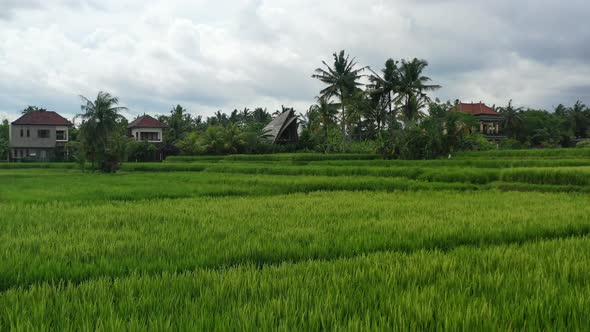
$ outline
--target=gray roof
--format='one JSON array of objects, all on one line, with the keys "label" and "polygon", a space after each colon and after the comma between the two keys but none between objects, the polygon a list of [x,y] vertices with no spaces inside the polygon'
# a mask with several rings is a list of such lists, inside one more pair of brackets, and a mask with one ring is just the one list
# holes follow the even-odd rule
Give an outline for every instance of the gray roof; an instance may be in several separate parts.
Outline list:
[{"label": "gray roof", "polygon": [[294,121],[296,121],[296,117],[293,111],[286,111],[281,114],[271,121],[263,130],[265,134],[264,139],[270,142],[275,143],[280,136],[287,127]]}]

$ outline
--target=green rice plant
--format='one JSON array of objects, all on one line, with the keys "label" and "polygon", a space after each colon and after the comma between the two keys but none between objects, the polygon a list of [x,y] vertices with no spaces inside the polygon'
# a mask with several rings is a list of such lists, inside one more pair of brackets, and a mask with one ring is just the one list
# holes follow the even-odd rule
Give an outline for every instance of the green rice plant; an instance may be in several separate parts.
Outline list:
[{"label": "green rice plant", "polygon": [[501,180],[505,182],[519,182],[536,184],[559,185],[569,185],[586,186],[590,184],[590,168],[578,167],[580,168],[545,168],[527,169],[516,169],[504,170],[501,175]]},{"label": "green rice plant", "polygon": [[7,330],[45,329],[50,330],[366,330],[552,330],[585,330],[590,312],[590,239],[586,237],[493,247],[460,247],[448,252],[420,250],[410,254],[386,252],[332,260],[314,260],[261,267],[248,263],[225,269],[199,269],[183,272],[149,274],[133,272],[123,277],[101,277],[78,284],[65,282],[42,283],[25,288],[16,288],[0,293],[0,327]]},{"label": "green rice plant", "polygon": [[176,172],[180,171],[185,172],[185,171],[198,172],[204,171],[208,166],[198,163],[125,163],[121,166],[121,170],[131,172],[137,171],[146,172]]},{"label": "green rice plant", "polygon": [[345,166],[368,167],[410,167],[433,168],[456,168],[460,167],[481,168],[505,168],[528,167],[569,167],[590,166],[590,159],[549,159],[545,158],[525,159],[506,158],[484,159],[485,158],[457,159],[451,159],[425,160],[341,160],[315,161],[307,164],[317,166]]},{"label": "green rice plant", "polygon": [[569,192],[586,193],[590,193],[590,186],[564,185],[558,185],[536,184],[523,183],[501,182],[495,182],[492,187],[502,191],[515,191],[526,192],[530,191],[543,192]]},{"label": "green rice plant", "polygon": [[535,240],[590,234],[590,210],[586,196],[578,195],[475,191],[467,193],[452,191],[410,191],[393,193],[371,192],[332,192],[252,197],[205,197],[185,199],[114,202],[101,202],[94,204],[72,204],[64,202],[48,202],[40,204],[0,203],[0,289],[4,290],[44,282],[80,282],[101,277],[123,277],[131,271],[150,273],[189,271],[198,268],[222,268],[244,263],[262,266],[313,259],[333,259],[383,251],[412,252],[422,250],[449,250],[464,245],[482,246],[525,242]]},{"label": "green rice plant", "polygon": [[32,163],[34,162],[28,163],[0,163],[0,170],[7,169],[49,169],[47,168],[54,169],[74,169],[79,168],[79,165],[75,163]]},{"label": "green rice plant", "polygon": [[238,155],[216,156],[171,156],[166,158],[166,162],[183,162],[220,161],[245,162],[274,161],[295,162],[299,162],[323,160],[369,160],[380,159],[379,155],[373,154],[326,154],[304,153],[289,153],[285,154],[255,155]]},{"label": "green rice plant", "polygon": [[289,154],[249,156],[177,157],[163,163],[125,163],[122,170],[114,175],[79,171],[76,164],[0,164],[0,330],[443,330],[584,330],[590,307],[590,206],[588,202],[590,171],[588,156],[563,149],[539,152],[466,153],[450,159],[421,161],[377,160],[375,155],[349,155]]},{"label": "green rice plant", "polygon": [[96,203],[107,201],[134,201],[173,198],[234,196],[263,196],[303,192],[326,191],[405,191],[428,190],[479,190],[482,186],[460,183],[429,183],[402,178],[387,178],[367,176],[348,176],[332,177],[324,176],[254,175],[202,172],[167,172],[149,173],[133,171],[114,174],[86,173],[74,170],[35,169],[37,170],[17,170],[0,172],[0,203],[17,202],[27,203],[66,202]]},{"label": "green rice plant", "polygon": [[590,158],[590,150],[585,149],[567,148],[563,148],[559,149],[533,149],[511,150],[500,150],[478,151],[461,152],[456,154],[455,156],[461,158],[482,158],[480,157],[488,158],[492,157],[501,158],[511,157],[520,159],[533,158],[537,158],[541,157],[546,158]]}]

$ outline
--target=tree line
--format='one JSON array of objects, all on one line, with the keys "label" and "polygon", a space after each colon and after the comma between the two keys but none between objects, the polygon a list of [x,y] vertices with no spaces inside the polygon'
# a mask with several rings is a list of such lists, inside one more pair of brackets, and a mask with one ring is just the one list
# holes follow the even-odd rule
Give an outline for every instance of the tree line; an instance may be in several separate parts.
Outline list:
[{"label": "tree line", "polygon": [[[181,105],[175,106],[167,113],[157,118],[169,127],[164,131],[163,142],[158,148],[166,155],[188,155],[289,152],[300,151],[331,153],[360,152],[368,153],[373,152],[380,153],[384,158],[417,159],[437,158],[461,150],[481,150],[497,148],[568,147],[586,145],[590,132],[590,109],[580,101],[571,106],[558,105],[552,112],[544,110],[516,108],[510,100],[506,106],[493,106],[503,117],[501,134],[507,138],[496,144],[491,143],[475,129],[480,123],[471,115],[454,111],[460,100],[444,102],[430,99],[429,93],[441,88],[423,73],[428,69],[428,62],[420,59],[385,60],[382,70],[375,71],[370,66],[359,66],[355,59],[341,51],[333,54],[333,62],[323,61],[311,76],[325,85],[308,109],[298,113],[300,125],[300,138],[297,144],[276,146],[266,142],[264,128],[273,118],[283,112],[296,110],[284,106],[272,113],[261,107],[251,110],[247,108],[226,113],[218,111],[209,117],[195,116]],[[120,113],[127,108],[119,106],[119,99],[105,92],[100,92],[94,100],[82,96],[81,113],[75,117],[83,122],[70,131],[69,158],[107,171],[116,169],[121,161],[148,161],[156,148],[153,144],[129,139],[127,130],[128,122]],[[5,160],[8,155],[8,121],[4,120],[0,126],[0,159]],[[46,110],[40,107],[29,106],[22,113]]]}]

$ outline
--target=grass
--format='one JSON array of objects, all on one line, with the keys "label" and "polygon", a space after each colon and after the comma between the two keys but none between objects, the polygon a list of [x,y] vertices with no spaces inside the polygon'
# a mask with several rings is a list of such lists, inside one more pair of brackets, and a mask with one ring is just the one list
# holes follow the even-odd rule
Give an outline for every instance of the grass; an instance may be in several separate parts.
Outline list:
[{"label": "grass", "polygon": [[47,329],[66,330],[341,330],[585,330],[590,312],[590,288],[586,278],[590,259],[590,238],[579,238],[480,248],[460,247],[448,252],[422,250],[408,254],[389,252],[370,254],[328,261],[317,260],[260,267],[248,264],[225,269],[197,269],[193,271],[150,275],[133,272],[122,278],[101,277],[79,284],[66,283],[41,283],[25,289],[14,289],[0,294],[0,305],[6,314],[0,317],[0,328],[25,330],[38,328],[41,321]]},{"label": "grass", "polygon": [[246,156],[178,157],[160,164],[126,163],[118,174],[82,173],[72,164],[0,164],[0,330],[454,330],[585,330],[590,309],[590,204],[590,160],[582,149],[538,152],[504,152],[464,153],[450,159],[427,161],[377,161],[374,155],[334,155],[294,154]]}]

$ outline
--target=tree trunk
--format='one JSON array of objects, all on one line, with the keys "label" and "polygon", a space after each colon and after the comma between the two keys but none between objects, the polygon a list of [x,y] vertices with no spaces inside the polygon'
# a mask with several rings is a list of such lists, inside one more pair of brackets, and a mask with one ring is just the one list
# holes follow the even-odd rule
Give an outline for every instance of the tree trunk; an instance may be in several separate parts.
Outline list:
[{"label": "tree trunk", "polygon": [[341,121],[342,133],[344,139],[346,136],[346,130],[345,113],[344,98],[342,94],[341,96],[341,104],[342,110]]},{"label": "tree trunk", "polygon": [[392,115],[392,98],[391,96],[392,92],[389,92],[388,95],[388,104],[390,116]]}]

